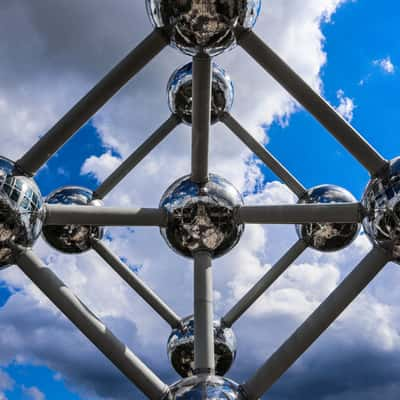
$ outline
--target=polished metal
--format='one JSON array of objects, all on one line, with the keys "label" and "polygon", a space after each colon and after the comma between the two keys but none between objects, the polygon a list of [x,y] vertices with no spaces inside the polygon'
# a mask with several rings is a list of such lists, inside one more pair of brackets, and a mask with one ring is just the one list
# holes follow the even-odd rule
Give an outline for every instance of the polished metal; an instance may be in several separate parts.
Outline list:
[{"label": "polished metal", "polygon": [[[356,223],[345,224],[341,223],[320,223],[311,223],[296,225],[296,231],[299,237],[309,246],[316,250],[324,252],[331,252],[340,250],[351,244],[357,238],[360,228],[360,224]],[[298,204],[320,204],[355,203],[356,199],[350,192],[343,188],[333,185],[321,185],[308,190],[299,200]]]},{"label": "polished metal", "polygon": [[235,46],[236,38],[234,28],[239,27],[250,30],[255,24],[261,8],[261,0],[163,0],[146,0],[148,14],[154,26],[162,29],[167,33],[172,46],[191,56],[201,53],[205,53],[211,56],[217,55]]},{"label": "polished metal", "polygon": [[[74,223],[67,217],[68,224],[50,225],[47,222],[43,229],[43,236],[47,243],[59,251],[66,253],[76,254],[86,252],[92,248],[92,239],[102,239],[104,231],[102,227],[85,224]],[[49,194],[46,199],[46,205],[60,205],[67,206],[67,209],[72,206],[86,206],[90,205],[98,207],[102,207],[102,201],[93,199],[93,192],[87,188],[75,186],[69,186],[60,188]]]},{"label": "polished metal", "polygon": [[161,232],[168,245],[176,252],[187,257],[192,257],[193,253],[201,250],[210,252],[213,258],[221,256],[231,250],[239,241],[244,229],[244,224],[236,222],[234,216],[237,208],[244,204],[241,195],[226,179],[210,173],[208,182],[203,185],[195,184],[188,175],[179,179],[167,189],[160,202],[160,207],[168,212],[168,222],[166,226],[161,228]]},{"label": "polished metal", "polygon": [[40,191],[34,180],[22,174],[15,166],[13,162],[3,157],[0,157],[0,268],[8,266],[15,262],[16,252],[11,244],[15,244],[27,247],[32,247],[40,235],[44,218],[43,199]]},{"label": "polished metal", "polygon": [[[169,359],[176,372],[182,377],[188,377],[195,374],[194,355],[194,340],[195,336],[194,323],[194,317],[186,317],[182,322],[182,326],[173,330],[168,340],[167,349]],[[237,349],[236,337],[232,329],[221,325],[220,321],[214,320],[213,324],[214,336],[215,373],[217,376],[224,376],[230,369],[236,357]]]},{"label": "polished metal", "polygon": [[[167,85],[168,103],[171,112],[180,118],[185,124],[192,125],[192,106],[193,92],[192,87],[193,67],[193,63],[188,63],[175,71],[172,75]],[[234,98],[234,86],[229,76],[223,68],[212,62],[212,80],[211,103],[211,124],[214,124],[220,120],[222,115],[230,111],[232,107]]]}]

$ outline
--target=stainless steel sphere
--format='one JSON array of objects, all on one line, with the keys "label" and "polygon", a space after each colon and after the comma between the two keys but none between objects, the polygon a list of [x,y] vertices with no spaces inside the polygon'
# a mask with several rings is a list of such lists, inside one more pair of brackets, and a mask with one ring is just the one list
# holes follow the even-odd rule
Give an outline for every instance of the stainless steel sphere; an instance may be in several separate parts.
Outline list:
[{"label": "stainless steel sphere", "polygon": [[160,207],[165,208],[169,214],[168,223],[166,227],[161,228],[162,235],[171,248],[183,256],[192,257],[194,252],[203,250],[209,252],[215,258],[223,255],[233,248],[238,242],[244,230],[244,225],[236,222],[234,216],[235,209],[244,204],[241,195],[226,179],[210,173],[208,182],[203,185],[192,182],[189,175],[178,180],[167,189],[160,202]]},{"label": "stainless steel sphere", "polygon": [[44,218],[43,201],[41,193],[34,180],[21,174],[15,167],[14,163],[6,158],[0,157],[0,267],[4,267],[14,263],[16,254],[12,246],[13,244],[28,247],[32,246],[40,235]]},{"label": "stainless steel sphere", "polygon": [[154,26],[165,30],[169,37],[171,45],[179,49],[186,54],[192,56],[200,52],[204,52],[212,56],[219,54],[232,47],[236,44],[234,28],[239,27],[250,30],[255,24],[261,8],[261,0],[145,0],[148,14]]},{"label": "stainless steel sphere", "polygon": [[[189,317],[183,321],[183,326],[173,330],[168,340],[167,348],[168,356],[176,372],[183,377],[188,377],[194,375],[194,317]],[[227,373],[235,360],[237,348],[236,338],[231,328],[223,327],[219,321],[214,321],[215,361],[215,370],[216,375],[223,376]]]},{"label": "stainless steel sphere", "polygon": [[[171,112],[175,114],[184,122],[190,125],[192,122],[192,63],[188,63],[174,72],[169,81],[167,87],[168,101]],[[222,68],[213,62],[212,69],[212,86],[211,109],[211,123],[213,124],[219,121],[222,114],[231,110],[234,96],[234,89],[233,84],[230,78]]]},{"label": "stainless steel sphere", "polygon": [[372,178],[368,184],[362,199],[362,204],[366,214],[363,220],[363,227],[365,232],[373,244],[389,251],[395,262],[400,263],[400,156],[391,161],[388,169],[384,176]]},{"label": "stainless steel sphere", "polygon": [[[353,242],[358,235],[360,226],[356,223],[345,224],[339,223],[308,223],[310,224],[296,225],[296,229],[298,236],[304,240],[310,247],[323,252],[328,252],[337,251],[344,248]],[[346,190],[340,187],[332,185],[322,185],[311,189],[299,200],[299,204],[316,203],[338,203],[355,202],[356,200],[352,194]]]},{"label": "stainless steel sphere", "polygon": [[[91,243],[92,239],[101,239],[103,235],[103,228],[96,226],[74,225],[52,226],[47,225],[43,229],[43,235],[45,239],[51,246],[60,251],[66,253],[82,253],[91,249]],[[48,195],[45,202],[49,204],[68,205],[93,205],[102,206],[101,200],[93,200],[93,191],[82,187],[62,187]]]},{"label": "stainless steel sphere", "polygon": [[175,384],[170,388],[171,396],[171,400],[246,400],[247,398],[238,384],[228,379],[215,376],[194,376],[182,380]]}]

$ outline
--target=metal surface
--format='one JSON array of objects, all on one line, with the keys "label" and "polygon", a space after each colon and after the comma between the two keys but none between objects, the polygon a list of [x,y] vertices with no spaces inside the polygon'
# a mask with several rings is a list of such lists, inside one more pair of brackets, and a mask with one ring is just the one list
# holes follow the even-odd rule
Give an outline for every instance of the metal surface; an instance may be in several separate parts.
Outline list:
[{"label": "metal surface", "polygon": [[17,162],[18,167],[28,174],[34,175],[60,147],[67,142],[80,127],[85,123],[114,95],[148,63],[168,44],[164,35],[161,31],[156,29],[131,52],[115,67],[87,94],[55,125],[26,153]]},{"label": "metal surface", "polygon": [[212,266],[212,259],[209,253],[202,251],[194,253],[194,328],[195,332],[194,343],[194,369],[196,374],[215,374],[215,368],[214,339],[213,323],[214,319],[213,310],[213,289]]},{"label": "metal surface", "polygon": [[266,291],[289,267],[304,251],[307,247],[307,244],[302,240],[298,240],[278,262],[254,285],[225,315],[221,320],[223,326],[230,327],[256,302]]},{"label": "metal surface", "polygon": [[159,297],[127,266],[102,242],[99,240],[93,240],[92,245],[94,250],[103,258],[106,263],[110,265],[115,272],[148,304],[173,328],[178,328],[181,324],[181,318]]},{"label": "metal surface", "polygon": [[162,399],[168,391],[168,386],[164,383],[128,348],[116,338],[113,334],[69,289],[51,270],[43,265],[40,260],[29,250],[22,252],[17,259],[17,263],[22,270],[38,287],[64,314],[113,364],[147,396],[151,399],[158,400]]},{"label": "metal surface", "polygon": [[98,188],[94,193],[93,198],[102,199],[112,191],[135,167],[159,144],[180,124],[179,118],[175,115],[171,115],[145,142],[122,163]]},{"label": "metal surface", "polygon": [[243,386],[249,400],[256,400],[266,392],[279,378],[308,348],[334,321],[372,280],[377,275],[390,259],[389,255],[380,249],[376,248],[370,252],[318,308],[311,315],[296,331],[266,362]]},{"label": "metal surface", "polygon": [[276,80],[306,109],[364,166],[373,176],[383,172],[387,166],[387,162],[344,118],[318,94],[254,33],[250,31],[239,31],[239,45],[251,56]]}]

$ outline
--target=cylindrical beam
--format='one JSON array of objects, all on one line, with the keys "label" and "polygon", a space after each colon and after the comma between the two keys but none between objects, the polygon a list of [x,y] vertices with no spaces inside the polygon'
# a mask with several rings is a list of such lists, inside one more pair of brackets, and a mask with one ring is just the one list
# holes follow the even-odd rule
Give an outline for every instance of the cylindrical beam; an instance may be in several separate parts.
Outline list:
[{"label": "cylindrical beam", "polygon": [[164,303],[151,288],[150,288],[119,259],[104,243],[98,240],[93,240],[92,244],[93,248],[131,288],[163,318],[173,329],[178,328],[181,323],[181,318]]},{"label": "cylindrical beam", "polygon": [[63,144],[67,142],[80,127],[85,123],[114,95],[149,62],[169,43],[161,30],[156,29],[146,38],[125,58],[116,66],[54,126],[27,152],[17,162],[17,166],[27,174],[34,175]]},{"label": "cylindrical beam", "polygon": [[209,143],[209,136],[211,117],[211,101],[212,79],[212,71],[211,58],[207,55],[202,54],[194,56],[193,61],[192,90],[192,180],[197,183],[205,183],[208,179],[208,165]]},{"label": "cylindrical beam", "polygon": [[108,207],[88,206],[56,205],[46,204],[45,209],[46,215],[44,225],[70,225],[74,224],[81,225],[110,226],[164,226],[167,221],[167,215],[164,209],[140,208],[128,208]]},{"label": "cylindrical beam", "polygon": [[251,56],[301,104],[305,108],[365,167],[373,176],[383,172],[389,164],[345,119],[316,92],[252,31],[242,31],[237,33],[240,35],[239,43],[246,52]]},{"label": "cylindrical beam", "polygon": [[249,400],[255,400],[261,397],[319,337],[336,319],[346,308],[373,279],[381,270],[389,260],[388,254],[382,250],[374,248],[317,309],[311,315],[296,331],[243,386],[244,389],[248,396]]},{"label": "cylindrical beam", "polygon": [[296,224],[319,223],[357,223],[361,221],[362,217],[362,211],[360,203],[340,203],[322,204],[298,204],[278,205],[256,206],[244,206],[239,208],[237,212],[238,221],[242,223],[255,224]]},{"label": "cylindrical beam", "polygon": [[227,113],[222,116],[221,120],[243,143],[269,167],[273,173],[279,177],[288,187],[288,188],[300,198],[306,193],[306,189],[283,165],[263,146],[248,133],[239,123],[234,117]]},{"label": "cylindrical beam", "polygon": [[213,326],[213,290],[212,267],[212,260],[209,252],[201,252],[194,253],[194,319],[195,341],[194,345],[195,355],[195,372],[198,374],[213,374],[215,370],[214,339]]},{"label": "cylindrical beam", "polygon": [[66,285],[29,250],[22,252],[17,259],[17,264],[22,270],[38,287],[59,309],[111,362],[147,396],[151,399],[158,400],[163,399],[169,390],[168,386],[159,379],[127,346],[120,342],[106,326],[78,299]]},{"label": "cylindrical beam", "polygon": [[135,167],[170,133],[179,125],[181,121],[177,116],[173,114],[134,152],[102,183],[94,193],[93,198],[102,199],[112,191]]},{"label": "cylindrical beam", "polygon": [[265,292],[288,268],[304,251],[307,247],[307,244],[302,240],[298,240],[289,250],[241,299],[228,311],[222,319],[222,324],[227,327],[231,327]]}]

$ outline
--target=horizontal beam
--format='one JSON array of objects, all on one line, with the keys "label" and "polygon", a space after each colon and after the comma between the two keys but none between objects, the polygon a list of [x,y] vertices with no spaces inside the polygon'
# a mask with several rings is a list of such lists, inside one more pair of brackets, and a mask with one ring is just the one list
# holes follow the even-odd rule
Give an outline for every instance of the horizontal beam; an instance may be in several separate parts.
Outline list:
[{"label": "horizontal beam", "polygon": [[252,31],[238,31],[239,39],[239,43],[244,50],[252,57],[277,81],[306,109],[356,158],[373,176],[377,175],[386,170],[388,163],[335,109],[317,93],[295,72],[270,48]]},{"label": "horizontal beam", "polygon": [[169,43],[161,30],[156,29],[146,38],[116,66],[55,125],[27,152],[16,162],[17,166],[27,174],[34,175],[62,145],[68,141],[80,127],[84,124],[131,79],[163,49]]},{"label": "horizontal beam", "polygon": [[237,212],[238,222],[252,224],[296,224],[319,223],[359,223],[362,219],[362,209],[360,203],[341,203],[321,204],[304,204],[282,205],[252,206],[248,206],[240,207]]},{"label": "horizontal beam", "polygon": [[223,325],[227,327],[231,327],[266,291],[289,267],[304,251],[307,247],[307,244],[302,240],[298,240],[278,262],[253,286],[225,315],[221,320]]},{"label": "horizontal beam", "polygon": [[92,240],[92,247],[115,272],[148,304],[174,329],[179,327],[181,324],[181,318],[164,303],[137,275],[130,270],[128,266],[121,262],[120,258],[115,255],[104,243],[98,240]]},{"label": "horizontal beam", "polygon": [[81,225],[108,226],[164,226],[167,221],[167,215],[165,210],[156,208],[126,208],[110,207],[88,206],[56,205],[46,204],[45,209],[45,218],[44,225],[70,225],[74,224]]},{"label": "horizontal beam", "polygon": [[[17,264],[21,269],[33,282],[55,305],[130,381],[132,381],[149,399],[159,400],[164,399],[169,390],[168,386],[157,377],[126,345],[120,342],[106,326],[103,322],[98,319],[72,292],[66,285],[29,250],[22,252],[17,258]],[[49,341],[57,339],[49,337]],[[60,352],[66,350],[60,348]]]},{"label": "horizontal beam", "polygon": [[177,116],[173,114],[134,152],[102,183],[94,193],[93,198],[102,199],[107,195],[131,172],[142,160],[178,126],[181,122]]},{"label": "horizontal beam", "polygon": [[306,193],[306,189],[283,165],[263,146],[248,133],[239,123],[234,117],[227,113],[222,116],[221,120],[247,147],[269,167],[273,173],[281,179],[288,187],[288,188],[300,198]]},{"label": "horizontal beam", "polygon": [[318,338],[336,319],[355,299],[361,292],[383,268],[389,260],[387,253],[382,250],[376,248],[371,251],[331,294],[311,315],[297,330],[266,362],[243,386],[249,400],[255,400],[260,398],[290,367]]}]

